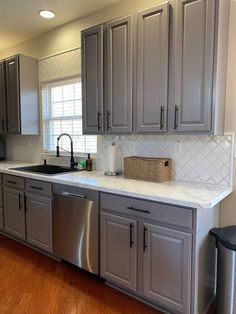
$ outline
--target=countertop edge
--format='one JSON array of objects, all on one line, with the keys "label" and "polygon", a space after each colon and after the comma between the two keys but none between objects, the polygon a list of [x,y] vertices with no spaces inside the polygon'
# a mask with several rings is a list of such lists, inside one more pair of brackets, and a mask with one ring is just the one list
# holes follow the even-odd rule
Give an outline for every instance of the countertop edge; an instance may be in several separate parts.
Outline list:
[{"label": "countertop edge", "polygon": [[61,184],[77,187],[85,188],[95,190],[102,192],[108,193],[125,196],[133,197],[146,200],[174,205],[192,208],[200,209],[204,209],[211,208],[215,206],[219,203],[233,191],[233,189],[230,185],[229,187],[225,186],[225,191],[222,192],[210,202],[194,202],[178,199],[173,199],[161,196],[149,195],[138,192],[134,192],[116,189],[116,188],[101,187],[93,185],[88,183],[84,184],[80,182],[67,181],[67,180],[60,178],[61,174],[59,175],[49,176],[32,173],[20,172],[16,170],[10,169],[0,169],[0,173],[13,175],[26,178],[38,180],[46,182]]}]

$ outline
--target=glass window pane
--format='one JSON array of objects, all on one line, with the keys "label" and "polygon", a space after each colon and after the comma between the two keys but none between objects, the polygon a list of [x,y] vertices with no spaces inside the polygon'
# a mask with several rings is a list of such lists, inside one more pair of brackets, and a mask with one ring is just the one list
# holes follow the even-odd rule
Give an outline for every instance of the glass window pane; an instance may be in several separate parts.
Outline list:
[{"label": "glass window pane", "polygon": [[[53,86],[53,84],[42,86],[43,134],[44,150],[49,151],[56,151],[57,137],[62,133],[66,133],[70,134],[73,140],[74,147],[74,151],[78,153],[97,153],[97,136],[82,136],[82,101],[81,82],[75,81],[71,83],[66,82],[58,86]],[[66,150],[70,150],[70,141],[68,137],[62,137],[60,141],[60,146]]]}]

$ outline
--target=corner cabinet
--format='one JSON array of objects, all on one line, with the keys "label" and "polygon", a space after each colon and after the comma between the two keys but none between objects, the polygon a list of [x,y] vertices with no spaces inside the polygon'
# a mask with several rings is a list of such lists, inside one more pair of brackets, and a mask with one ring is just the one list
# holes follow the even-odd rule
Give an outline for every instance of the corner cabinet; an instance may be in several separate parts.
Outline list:
[{"label": "corner cabinet", "polygon": [[39,133],[38,110],[39,112],[38,103],[38,91],[39,87],[38,60],[22,55],[17,55],[1,61],[0,68],[0,79],[1,117],[2,119],[0,124],[0,128],[3,133],[19,134],[26,135],[36,135]]}]

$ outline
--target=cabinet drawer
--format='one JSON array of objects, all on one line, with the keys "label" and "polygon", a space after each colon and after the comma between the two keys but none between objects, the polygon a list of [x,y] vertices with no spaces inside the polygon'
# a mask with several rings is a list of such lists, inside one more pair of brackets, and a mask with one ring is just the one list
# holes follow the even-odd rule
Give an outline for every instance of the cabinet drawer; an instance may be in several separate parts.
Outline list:
[{"label": "cabinet drawer", "polygon": [[3,178],[4,185],[11,187],[20,189],[24,189],[24,180],[23,178],[11,175],[4,175]]},{"label": "cabinet drawer", "polygon": [[26,179],[26,191],[37,193],[50,196],[52,195],[52,184],[47,182],[37,181],[39,180]]},{"label": "cabinet drawer", "polygon": [[113,195],[111,194],[101,193],[101,209],[113,210],[130,216],[134,216],[134,215],[143,219],[148,219],[167,224],[175,226],[189,229],[193,229],[193,214],[191,209],[174,206],[143,200],[128,197]]}]

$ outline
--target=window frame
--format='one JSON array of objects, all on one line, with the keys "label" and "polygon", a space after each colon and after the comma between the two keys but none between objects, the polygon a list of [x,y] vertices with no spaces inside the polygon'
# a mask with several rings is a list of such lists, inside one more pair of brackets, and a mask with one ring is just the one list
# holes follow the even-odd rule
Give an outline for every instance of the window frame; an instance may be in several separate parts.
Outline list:
[{"label": "window frame", "polygon": [[[51,92],[52,88],[61,86],[65,85],[81,83],[82,85],[81,76],[77,76],[72,78],[56,80],[55,81],[45,82],[41,84],[41,108],[42,130],[42,142],[43,154],[48,155],[55,155],[56,151],[56,147],[52,150],[46,149],[46,145],[52,147],[53,136],[50,133],[49,139],[49,143],[47,143],[47,135],[45,135],[47,131],[46,124],[52,121],[75,120],[81,120],[82,124],[82,131],[83,129],[83,110],[80,115],[64,116],[52,117],[52,103]],[[81,156],[85,157],[89,153],[96,158],[97,152],[97,138],[96,134],[91,136],[96,136],[96,152],[81,152],[75,150],[74,153],[75,156]],[[86,147],[86,138],[90,135],[79,134],[77,135],[84,138],[85,143],[84,150]],[[62,156],[69,156],[69,153],[62,150],[61,153]],[[82,86],[81,89],[81,98],[77,99],[81,101],[81,107],[82,105]],[[46,95],[46,105],[44,102],[44,88]],[[73,139],[74,134],[72,134]]]}]

